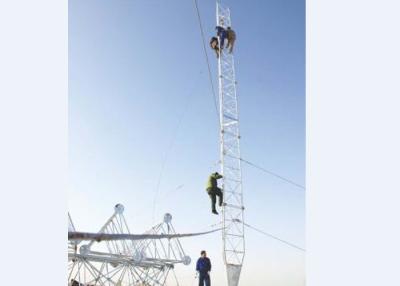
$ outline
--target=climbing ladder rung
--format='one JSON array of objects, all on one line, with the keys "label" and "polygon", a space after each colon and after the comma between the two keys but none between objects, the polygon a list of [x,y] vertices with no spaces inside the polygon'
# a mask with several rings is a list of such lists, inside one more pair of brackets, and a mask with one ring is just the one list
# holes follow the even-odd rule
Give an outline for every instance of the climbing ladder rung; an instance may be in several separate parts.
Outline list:
[{"label": "climbing ladder rung", "polygon": [[228,252],[241,253],[245,253],[243,251],[231,250],[227,249],[224,251]]},{"label": "climbing ladder rung", "polygon": [[223,126],[225,127],[230,126],[234,124],[237,124],[239,122],[235,121],[231,121],[227,123],[224,123]]},{"label": "climbing ladder rung", "polygon": [[239,209],[244,209],[244,207],[243,206],[239,206],[226,203],[222,204],[226,207],[229,207]]},{"label": "climbing ladder rung", "polygon": [[233,121],[236,121],[237,123],[238,119],[237,119],[225,114],[223,114],[223,117],[227,118]]},{"label": "climbing ladder rung", "polygon": [[229,178],[225,178],[225,180],[232,181],[237,183],[241,183],[241,181]]},{"label": "climbing ladder rung", "polygon": [[242,171],[240,169],[228,166],[225,166],[226,170],[227,169],[238,171]]},{"label": "climbing ladder rung", "polygon": [[228,233],[225,233],[225,235],[230,236],[238,237],[243,238],[244,236],[245,235],[240,235]]},{"label": "climbing ladder rung", "polygon": [[228,134],[235,137],[239,137],[239,135],[232,132],[226,131],[227,130],[223,130],[221,131],[225,134]]},{"label": "climbing ladder rung", "polygon": [[236,192],[224,190],[224,193],[228,193],[236,196],[242,196],[242,193],[238,192]]}]

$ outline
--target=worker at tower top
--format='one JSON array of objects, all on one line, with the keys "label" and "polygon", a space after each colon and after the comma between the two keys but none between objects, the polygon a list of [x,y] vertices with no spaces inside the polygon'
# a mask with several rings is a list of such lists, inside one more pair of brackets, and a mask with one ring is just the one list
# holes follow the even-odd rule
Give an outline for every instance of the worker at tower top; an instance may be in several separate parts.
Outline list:
[{"label": "worker at tower top", "polygon": [[206,190],[211,200],[211,205],[212,213],[218,215],[218,213],[216,210],[216,198],[218,195],[219,202],[219,206],[222,206],[223,202],[223,195],[222,191],[218,186],[217,180],[223,177],[222,175],[221,175],[217,172],[215,172],[210,175],[208,179]]},{"label": "worker at tower top", "polygon": [[205,286],[203,285],[209,286],[211,285],[209,272],[211,271],[211,263],[209,258],[208,258],[205,250],[201,250],[201,256],[197,261],[196,266],[196,270],[199,274],[199,286]]},{"label": "worker at tower top", "polygon": [[212,37],[210,41],[210,45],[211,47],[216,53],[217,58],[219,58],[219,54],[218,39],[217,37]]},{"label": "worker at tower top", "polygon": [[236,33],[230,28],[232,27],[228,27],[226,32],[227,36],[228,43],[227,44],[227,48],[228,48],[230,53],[232,53],[234,44],[236,39]]},{"label": "worker at tower top", "polygon": [[225,40],[227,37],[227,31],[221,26],[216,26],[217,34],[218,37],[220,41],[220,48],[223,49],[224,47]]}]

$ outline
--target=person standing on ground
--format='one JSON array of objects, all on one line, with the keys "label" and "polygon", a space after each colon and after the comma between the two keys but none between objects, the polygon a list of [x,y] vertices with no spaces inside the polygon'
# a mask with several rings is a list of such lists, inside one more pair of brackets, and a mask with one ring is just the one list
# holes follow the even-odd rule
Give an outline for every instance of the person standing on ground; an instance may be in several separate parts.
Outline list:
[{"label": "person standing on ground", "polygon": [[206,191],[210,197],[211,201],[211,205],[212,213],[217,214],[218,216],[218,212],[216,210],[216,198],[218,195],[219,201],[219,206],[222,206],[223,202],[223,195],[222,191],[218,186],[217,180],[223,177],[222,175],[221,175],[217,172],[215,172],[210,175],[208,179]]},{"label": "person standing on ground", "polygon": [[227,36],[228,43],[227,44],[227,48],[229,48],[229,53],[232,53],[234,44],[236,39],[236,33],[230,28],[232,27],[228,27],[226,32]]},{"label": "person standing on ground", "polygon": [[211,271],[211,263],[209,258],[208,258],[205,250],[201,250],[201,257],[197,260],[196,269],[196,270],[199,274],[199,286],[211,286],[210,276],[209,272]]}]

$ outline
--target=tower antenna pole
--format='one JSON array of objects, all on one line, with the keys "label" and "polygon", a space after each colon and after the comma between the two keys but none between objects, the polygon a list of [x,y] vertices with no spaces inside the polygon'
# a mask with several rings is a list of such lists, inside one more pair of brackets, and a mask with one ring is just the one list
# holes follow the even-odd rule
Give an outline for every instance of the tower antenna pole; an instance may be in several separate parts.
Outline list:
[{"label": "tower antenna pole", "polygon": [[[239,120],[234,61],[234,56],[225,48],[220,46],[220,55],[218,59],[218,72],[220,112],[220,167],[223,178],[222,188],[224,197],[224,203],[222,209],[222,219],[223,229],[222,233],[223,245],[223,255],[227,273],[228,286],[236,286],[238,285],[245,252],[244,222],[243,216],[244,208],[243,204],[242,181],[240,145]],[[216,11],[216,19],[217,25],[226,29],[231,26],[230,8],[224,6],[217,0]]]}]

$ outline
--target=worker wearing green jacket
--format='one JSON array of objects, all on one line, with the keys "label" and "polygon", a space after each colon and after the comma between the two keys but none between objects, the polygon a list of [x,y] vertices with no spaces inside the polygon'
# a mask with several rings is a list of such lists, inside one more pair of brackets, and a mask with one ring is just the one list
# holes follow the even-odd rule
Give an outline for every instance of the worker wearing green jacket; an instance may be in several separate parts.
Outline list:
[{"label": "worker wearing green jacket", "polygon": [[212,214],[213,213],[218,215],[218,213],[216,210],[216,198],[218,195],[219,201],[219,206],[222,206],[223,200],[223,195],[222,191],[218,186],[217,180],[223,177],[222,175],[221,175],[217,172],[215,172],[210,175],[208,179],[207,186],[206,190],[211,199]]}]

